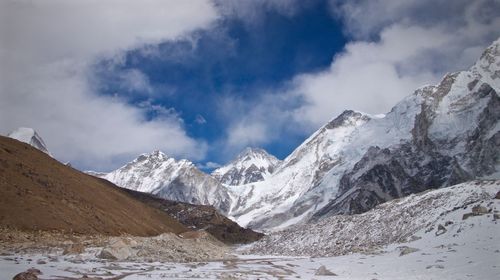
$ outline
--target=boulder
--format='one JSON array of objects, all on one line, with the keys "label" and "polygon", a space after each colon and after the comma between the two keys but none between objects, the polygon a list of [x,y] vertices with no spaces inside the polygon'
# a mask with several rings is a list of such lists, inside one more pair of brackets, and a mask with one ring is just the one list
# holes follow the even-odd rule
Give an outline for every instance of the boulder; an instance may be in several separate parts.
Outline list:
[{"label": "boulder", "polygon": [[435,234],[437,236],[441,235],[447,232],[446,228],[442,225],[440,224],[439,223],[438,228]]},{"label": "boulder", "polygon": [[462,220],[465,220],[472,216],[474,216],[474,214],[472,213],[467,213],[463,215]]},{"label": "boulder", "polygon": [[483,206],[479,205],[477,205],[472,208],[472,213],[475,215],[480,215],[487,214],[489,212],[487,208]]},{"label": "boulder", "polygon": [[40,270],[32,268],[24,272],[22,272],[18,274],[13,277],[13,280],[39,280],[38,275],[40,275],[42,274]]},{"label": "boulder", "polygon": [[402,256],[419,251],[419,249],[406,246],[402,246],[398,248],[400,249],[400,255],[398,256]]},{"label": "boulder", "polygon": [[103,248],[97,256],[98,258],[112,260],[125,260],[133,255],[134,253],[131,247],[121,240],[115,240],[115,241],[111,243],[106,247]]},{"label": "boulder", "polygon": [[70,245],[64,249],[63,254],[64,255],[75,255],[80,254],[84,252],[85,248],[82,244],[72,244]]},{"label": "boulder", "polygon": [[336,276],[338,275],[334,273],[329,270],[323,265],[322,265],[316,270],[315,275],[320,276]]}]

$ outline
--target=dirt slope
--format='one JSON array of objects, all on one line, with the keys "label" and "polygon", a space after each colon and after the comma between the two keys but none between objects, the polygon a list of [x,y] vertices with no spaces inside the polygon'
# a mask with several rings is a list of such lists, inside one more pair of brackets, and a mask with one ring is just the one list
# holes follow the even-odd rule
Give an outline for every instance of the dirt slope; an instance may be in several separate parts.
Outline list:
[{"label": "dirt slope", "polygon": [[24,143],[0,135],[0,227],[16,228],[23,230],[59,230],[78,233],[116,235],[123,233],[140,236],[149,236],[167,232],[180,233],[187,230],[184,226],[162,211],[147,205],[135,199],[118,187],[108,182],[83,173],[64,165],[38,150]]}]

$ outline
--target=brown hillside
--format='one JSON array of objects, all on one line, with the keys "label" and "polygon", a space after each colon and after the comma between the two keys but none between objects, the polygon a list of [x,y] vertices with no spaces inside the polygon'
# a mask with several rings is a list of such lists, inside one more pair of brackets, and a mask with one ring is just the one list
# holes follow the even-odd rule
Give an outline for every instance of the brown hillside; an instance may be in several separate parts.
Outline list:
[{"label": "brown hillside", "polygon": [[140,236],[149,236],[167,232],[181,233],[187,230],[184,226],[162,211],[147,205],[135,199],[118,187],[108,182],[83,173],[64,165],[42,152],[24,143],[0,135],[0,227],[6,227],[24,230],[58,230],[70,232],[92,234],[97,233],[109,235],[129,234]]}]

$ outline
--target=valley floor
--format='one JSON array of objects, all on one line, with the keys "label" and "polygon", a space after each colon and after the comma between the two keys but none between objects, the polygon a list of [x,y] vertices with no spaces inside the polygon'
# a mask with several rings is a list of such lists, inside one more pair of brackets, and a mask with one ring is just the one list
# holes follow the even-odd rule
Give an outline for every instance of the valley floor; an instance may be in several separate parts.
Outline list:
[{"label": "valley floor", "polygon": [[[44,274],[39,279],[79,279],[85,277],[100,279],[264,279],[453,279],[495,279],[500,273],[500,245],[497,232],[491,231],[464,242],[460,239],[452,243],[440,244],[439,239],[431,240],[422,239],[406,244],[392,245],[375,254],[353,254],[335,257],[323,258],[272,256],[239,255],[235,258],[222,261],[178,263],[161,262],[113,262],[92,258],[92,249],[81,255],[60,256],[35,254],[29,255],[4,255],[0,257],[0,273],[3,279],[10,279],[15,275],[30,268],[37,268]],[[315,275],[321,266],[338,276]],[[414,252],[413,248],[419,250]]]},{"label": "valley floor", "polygon": [[[422,193],[393,201],[360,215],[334,218],[288,231],[268,235],[258,242],[232,249],[205,232],[190,232],[179,235],[167,234],[151,237],[134,237],[70,236],[45,232],[30,234],[8,230],[0,231],[0,279],[11,279],[17,274],[33,268],[42,272],[38,279],[274,279],[454,279],[476,279],[481,280],[498,279],[500,271],[500,181],[474,182]],[[307,254],[312,256],[279,256],[280,252],[301,255]],[[347,220],[341,228],[335,219]],[[111,261],[110,255],[126,261]],[[326,253],[340,256],[323,257]],[[353,244],[367,248],[359,250]],[[362,237],[355,235],[361,230]],[[333,231],[342,236],[331,235]],[[263,255],[267,252],[276,256]],[[349,247],[351,251],[341,250]]]}]

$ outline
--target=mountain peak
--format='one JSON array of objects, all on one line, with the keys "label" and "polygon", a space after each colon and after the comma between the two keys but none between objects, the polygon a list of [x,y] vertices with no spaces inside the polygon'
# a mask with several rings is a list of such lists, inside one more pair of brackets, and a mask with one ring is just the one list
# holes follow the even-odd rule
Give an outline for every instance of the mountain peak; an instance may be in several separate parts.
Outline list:
[{"label": "mountain peak", "polygon": [[327,129],[331,129],[343,126],[350,126],[356,123],[357,121],[362,120],[368,121],[370,118],[368,115],[361,112],[356,111],[352,110],[345,110],[339,115],[328,123],[326,124],[325,128]]},{"label": "mountain peak", "polygon": [[277,158],[267,153],[264,149],[252,147],[246,147],[241,153],[237,155],[235,159],[228,164],[213,171],[212,175],[223,183],[229,185],[241,185],[255,182],[263,180],[269,175],[274,172],[275,168],[280,162]]},{"label": "mountain peak", "polygon": [[240,152],[236,158],[237,159],[238,159],[250,156],[251,157],[259,156],[270,157],[275,157],[271,155],[268,152],[261,148],[253,147],[247,147],[241,152]]},{"label": "mountain peak", "polygon": [[47,148],[43,140],[36,131],[32,128],[23,127],[19,127],[19,128],[15,130],[8,134],[8,137],[15,139],[28,144],[32,146],[45,153],[50,155],[50,153]]}]

